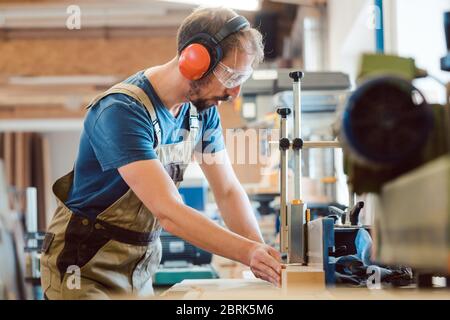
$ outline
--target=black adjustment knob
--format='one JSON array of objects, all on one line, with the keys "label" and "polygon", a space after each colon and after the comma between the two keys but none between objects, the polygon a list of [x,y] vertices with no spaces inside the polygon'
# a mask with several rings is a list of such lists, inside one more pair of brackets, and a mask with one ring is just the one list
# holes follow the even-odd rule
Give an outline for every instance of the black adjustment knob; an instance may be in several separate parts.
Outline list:
[{"label": "black adjustment knob", "polygon": [[351,225],[358,225],[359,221],[359,215],[361,210],[364,206],[364,202],[362,201],[360,201],[355,204],[355,205],[350,211],[350,221]]},{"label": "black adjustment knob", "polygon": [[281,138],[279,141],[279,146],[280,150],[287,150],[290,146],[290,140],[287,138]]},{"label": "black adjustment knob", "polygon": [[289,77],[295,81],[293,82],[298,82],[299,80],[303,78],[304,74],[303,72],[299,71],[294,71],[289,73]]},{"label": "black adjustment knob", "polygon": [[302,149],[303,145],[303,140],[300,138],[295,138],[293,141],[293,148],[294,150],[298,150]]},{"label": "black adjustment knob", "polygon": [[289,108],[285,108],[281,107],[277,109],[277,112],[281,117],[286,118],[290,113],[291,115],[291,109]]}]

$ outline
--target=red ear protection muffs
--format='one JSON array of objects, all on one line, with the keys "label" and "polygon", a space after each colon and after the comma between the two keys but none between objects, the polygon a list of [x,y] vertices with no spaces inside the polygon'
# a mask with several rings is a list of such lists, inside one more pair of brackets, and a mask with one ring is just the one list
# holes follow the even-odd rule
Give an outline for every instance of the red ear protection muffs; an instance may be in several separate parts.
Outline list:
[{"label": "red ear protection muffs", "polygon": [[225,25],[213,36],[206,33],[199,33],[190,39],[181,47],[179,60],[178,63],[181,74],[186,78],[190,80],[198,80],[210,73],[216,66],[223,57],[223,51],[220,45],[221,41],[230,35],[250,25],[246,18],[242,16],[236,16],[227,21]]},{"label": "red ear protection muffs", "polygon": [[211,63],[210,55],[207,49],[202,44],[198,43],[193,43],[189,45],[181,52],[179,60],[179,69],[183,76],[188,79],[192,80],[196,80],[200,79],[209,67]]}]

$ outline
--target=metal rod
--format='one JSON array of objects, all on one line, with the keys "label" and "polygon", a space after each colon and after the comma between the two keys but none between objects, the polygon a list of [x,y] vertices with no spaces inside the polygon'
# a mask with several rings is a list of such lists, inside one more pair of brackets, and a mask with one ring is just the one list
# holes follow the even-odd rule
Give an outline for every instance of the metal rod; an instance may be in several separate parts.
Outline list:
[{"label": "metal rod", "polygon": [[304,141],[303,144],[303,149],[314,148],[341,148],[341,145],[339,141]]},{"label": "metal rod", "polygon": [[[340,148],[342,147],[339,141],[304,141],[303,144],[303,149],[322,148]],[[279,141],[269,141],[269,144],[279,144]],[[291,145],[292,147],[292,142]]]},{"label": "metal rod", "polygon": [[[284,150],[280,150],[281,171],[280,174],[280,189],[281,187],[280,199],[280,251],[287,254],[288,248],[288,233],[287,214],[288,192],[288,149]],[[280,138],[287,138],[288,135],[287,130],[287,117],[281,117],[281,125]]]},{"label": "metal rod", "polygon": [[302,110],[301,103],[301,84],[300,80],[303,76],[302,71],[295,71],[288,74],[293,80],[294,112],[293,116],[294,124],[294,137],[290,144],[294,153],[294,198],[288,208],[288,226],[289,230],[288,237],[288,263],[299,263],[303,264],[306,262],[305,257],[305,238],[304,227],[305,223],[304,214],[305,205],[302,201],[302,187],[301,183],[302,175],[302,152],[303,142],[301,139]]},{"label": "metal rod", "polygon": [[[294,122],[294,138],[300,138],[301,136],[301,86],[300,79],[295,79],[293,82],[294,106],[294,112],[293,116]],[[302,200],[302,194],[301,179],[302,175],[301,156],[301,149],[295,149],[294,152],[294,199]]]}]

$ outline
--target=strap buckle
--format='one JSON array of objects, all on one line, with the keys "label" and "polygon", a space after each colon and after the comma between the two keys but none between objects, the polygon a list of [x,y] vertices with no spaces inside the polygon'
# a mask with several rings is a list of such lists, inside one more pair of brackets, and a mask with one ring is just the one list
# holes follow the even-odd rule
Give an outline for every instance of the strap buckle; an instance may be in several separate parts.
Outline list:
[{"label": "strap buckle", "polygon": [[199,120],[197,115],[190,115],[189,123],[190,125],[190,129],[197,128],[198,130],[199,126]]}]

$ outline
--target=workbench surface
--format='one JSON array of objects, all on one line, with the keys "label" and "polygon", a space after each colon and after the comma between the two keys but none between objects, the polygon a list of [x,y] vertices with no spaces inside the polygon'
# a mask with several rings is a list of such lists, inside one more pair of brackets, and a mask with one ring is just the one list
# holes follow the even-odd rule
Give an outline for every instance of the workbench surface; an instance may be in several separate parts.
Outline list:
[{"label": "workbench surface", "polygon": [[426,290],[420,290],[413,288],[385,289],[349,288],[298,288],[294,290],[288,290],[274,287],[272,284],[258,279],[209,279],[207,280],[185,280],[173,286],[160,295],[157,299],[181,299],[240,300],[274,300],[278,299],[287,300],[368,300],[376,299],[378,300],[405,299],[450,299],[450,289],[438,288]]}]

